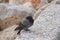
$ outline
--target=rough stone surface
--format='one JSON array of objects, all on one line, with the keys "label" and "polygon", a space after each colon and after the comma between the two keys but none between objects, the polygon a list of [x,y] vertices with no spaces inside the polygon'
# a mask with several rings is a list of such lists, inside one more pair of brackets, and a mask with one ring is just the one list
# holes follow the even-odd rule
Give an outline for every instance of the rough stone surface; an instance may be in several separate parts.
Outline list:
[{"label": "rough stone surface", "polygon": [[14,15],[19,16],[17,15],[27,14],[25,15],[30,14],[34,14],[36,10],[33,9],[35,8],[27,7],[29,8],[22,6],[24,5],[19,5],[17,6],[12,4],[8,4],[0,3],[0,17],[1,19],[4,18],[10,17]]},{"label": "rough stone surface", "polygon": [[14,40],[60,40],[60,5],[51,5],[45,9],[39,16],[35,21],[34,24],[30,29],[31,30],[26,32],[25,30],[24,32],[22,31],[20,36],[19,36]]}]

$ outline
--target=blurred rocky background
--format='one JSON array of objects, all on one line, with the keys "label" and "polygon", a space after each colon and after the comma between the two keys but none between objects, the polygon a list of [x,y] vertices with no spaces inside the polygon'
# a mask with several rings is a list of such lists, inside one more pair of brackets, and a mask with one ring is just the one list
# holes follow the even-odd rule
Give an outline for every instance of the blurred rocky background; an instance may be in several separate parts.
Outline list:
[{"label": "blurred rocky background", "polygon": [[[60,0],[0,0],[0,40],[60,40],[60,30],[59,32],[60,28]],[[17,32],[13,30],[18,26],[19,22],[21,22],[23,19],[24,18],[29,15],[30,15],[35,19],[33,20],[35,20],[33,25],[30,29],[29,27],[30,31],[26,32],[27,31],[23,31],[22,30],[21,35],[16,35]],[[16,39],[13,38],[16,37]]]}]

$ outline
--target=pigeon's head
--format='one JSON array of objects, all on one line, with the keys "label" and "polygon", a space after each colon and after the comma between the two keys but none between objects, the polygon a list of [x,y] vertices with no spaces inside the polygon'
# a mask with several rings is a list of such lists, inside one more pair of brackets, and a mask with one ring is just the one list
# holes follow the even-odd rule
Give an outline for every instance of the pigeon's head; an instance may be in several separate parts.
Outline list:
[{"label": "pigeon's head", "polygon": [[27,16],[26,19],[33,23],[34,21],[32,16]]}]

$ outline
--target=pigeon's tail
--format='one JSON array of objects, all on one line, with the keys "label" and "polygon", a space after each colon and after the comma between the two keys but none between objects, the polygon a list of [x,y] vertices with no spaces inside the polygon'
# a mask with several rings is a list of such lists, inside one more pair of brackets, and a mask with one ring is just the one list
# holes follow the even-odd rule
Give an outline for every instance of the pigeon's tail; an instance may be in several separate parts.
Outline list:
[{"label": "pigeon's tail", "polygon": [[21,26],[21,22],[15,29],[14,31],[22,29],[19,27]]},{"label": "pigeon's tail", "polygon": [[17,27],[16,27],[14,31],[19,30],[19,26]]}]

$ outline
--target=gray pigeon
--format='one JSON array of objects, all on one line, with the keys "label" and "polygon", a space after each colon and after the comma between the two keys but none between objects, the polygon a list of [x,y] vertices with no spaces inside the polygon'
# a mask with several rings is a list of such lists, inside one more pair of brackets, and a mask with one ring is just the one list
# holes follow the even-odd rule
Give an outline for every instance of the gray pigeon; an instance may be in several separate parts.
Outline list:
[{"label": "gray pigeon", "polygon": [[18,33],[16,34],[20,34],[21,30],[23,30],[28,31],[29,29],[28,28],[32,26],[34,22],[34,18],[33,20],[32,16],[27,16],[23,21],[19,23],[18,27],[15,28],[15,31],[18,30]]}]

